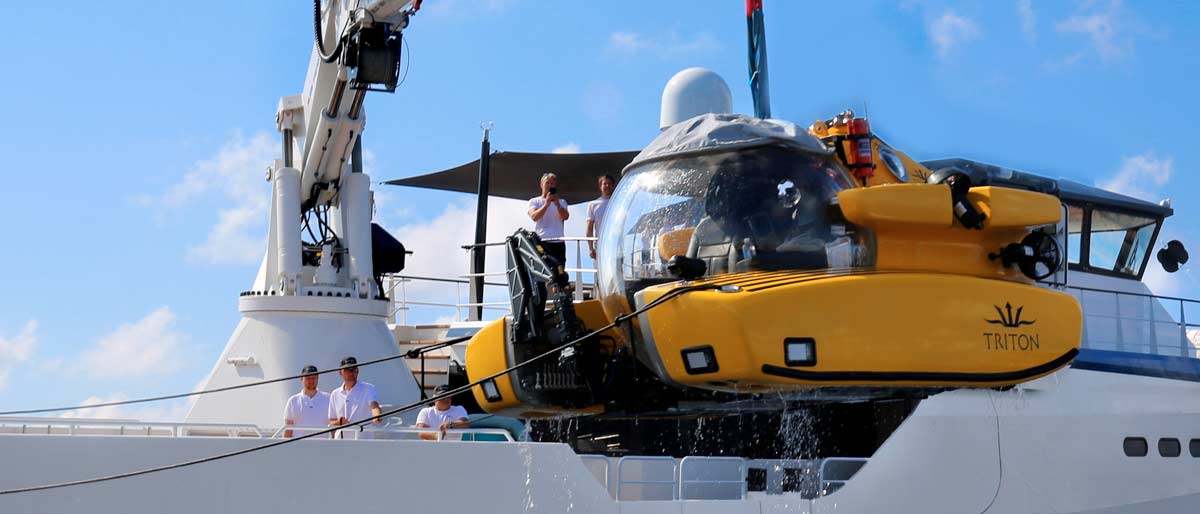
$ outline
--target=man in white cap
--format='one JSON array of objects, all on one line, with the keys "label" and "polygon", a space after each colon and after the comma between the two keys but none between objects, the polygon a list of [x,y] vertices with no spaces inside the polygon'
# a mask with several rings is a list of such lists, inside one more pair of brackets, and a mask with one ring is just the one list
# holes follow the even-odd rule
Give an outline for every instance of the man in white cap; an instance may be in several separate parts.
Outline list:
[{"label": "man in white cap", "polygon": [[[317,368],[312,365],[307,365],[301,370],[302,376],[300,380],[302,387],[301,391],[289,398],[285,406],[284,419],[286,425],[297,425],[311,427],[320,427],[326,425],[330,394],[317,389],[319,376]],[[286,429],[283,436],[287,438],[306,435],[317,430],[293,429]]]},{"label": "man in white cap", "polygon": [[[452,428],[466,428],[468,424],[468,413],[462,406],[452,405],[452,397],[448,396],[435,401],[434,405],[420,410],[414,427],[421,428],[430,428],[437,427],[438,431],[444,436],[447,429]],[[420,432],[421,439],[434,440],[438,439],[438,434],[431,432]],[[440,385],[435,390],[435,395],[445,394],[452,389],[447,385]]]},{"label": "man in white cap", "polygon": [[[358,370],[356,357],[348,356],[341,361],[339,373],[343,380],[343,385],[331,391],[328,412],[328,424],[338,426],[382,415],[382,411],[376,397],[375,387],[369,383],[358,380]],[[370,439],[370,433],[361,433],[359,439]],[[379,417],[372,421],[377,426],[383,422]]]}]

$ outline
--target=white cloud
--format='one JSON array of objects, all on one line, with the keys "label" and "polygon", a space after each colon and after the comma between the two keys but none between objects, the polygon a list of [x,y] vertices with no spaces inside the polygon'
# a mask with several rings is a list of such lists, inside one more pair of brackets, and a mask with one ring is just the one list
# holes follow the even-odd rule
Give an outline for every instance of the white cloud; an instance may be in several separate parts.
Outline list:
[{"label": "white cloud", "polygon": [[685,37],[673,30],[664,34],[658,35],[646,35],[631,31],[618,31],[610,34],[607,48],[607,52],[624,55],[632,55],[647,54],[656,56],[663,59],[668,59],[718,50],[720,45],[715,37],[708,33],[703,33],[693,37]]},{"label": "white cloud", "polygon": [[113,332],[100,338],[96,343],[82,353],[76,365],[78,369],[94,378],[107,379],[133,378],[146,376],[168,374],[182,367],[182,360],[179,354],[184,335],[177,331],[174,325],[176,317],[169,307],[162,306],[136,322],[121,325]]},{"label": "white cloud", "polygon": [[263,257],[266,245],[266,238],[256,234],[265,230],[269,219],[267,206],[241,206],[218,210],[218,223],[212,227],[203,243],[189,246],[186,254],[189,261],[217,264],[253,264]]},{"label": "white cloud", "polygon": [[[1095,50],[1102,60],[1109,61],[1125,56],[1133,50],[1133,38],[1124,29],[1121,22],[1121,2],[1117,0],[1111,0],[1101,9],[1088,12],[1080,12],[1056,24],[1056,30],[1065,33],[1074,33],[1086,36]],[[1091,2],[1083,4],[1085,8],[1093,6]]]},{"label": "white cloud", "polygon": [[1171,178],[1173,171],[1173,158],[1169,156],[1161,159],[1155,152],[1151,151],[1136,156],[1124,158],[1121,168],[1112,176],[1100,182],[1098,187],[1150,201],[1161,201],[1162,189]]},{"label": "white cloud", "polygon": [[9,374],[13,368],[24,363],[30,359],[34,353],[37,345],[36,331],[38,326],[37,320],[28,320],[18,334],[10,338],[6,337],[0,337],[0,392],[6,388]]},{"label": "white cloud", "polygon": [[969,19],[958,15],[948,9],[939,17],[931,21],[927,27],[927,34],[934,45],[940,58],[947,58],[962,45],[979,37],[980,31],[976,23]]},{"label": "white cloud", "polygon": [[265,180],[266,169],[277,155],[277,141],[267,133],[259,133],[249,138],[237,134],[224,144],[215,157],[198,162],[162,194],[155,196],[148,195],[140,198],[139,203],[157,210],[160,217],[188,206],[202,202],[216,207],[216,223],[211,226],[203,243],[191,245],[186,249],[189,261],[224,264],[252,264],[261,259],[265,246],[270,200],[270,186]]},{"label": "white cloud", "polygon": [[[68,411],[62,414],[61,418],[112,419],[125,419],[152,422],[182,422],[190,405],[186,399],[179,399],[170,401],[129,405],[118,405]],[[116,393],[105,396],[90,396],[78,405],[92,405],[126,401],[130,399],[126,393]]]},{"label": "white cloud", "polygon": [[1016,0],[1016,6],[1017,14],[1019,19],[1021,28],[1028,40],[1033,41],[1037,39],[1036,26],[1036,13],[1033,9],[1032,4],[1032,0]]},{"label": "white cloud", "polygon": [[559,154],[570,154],[579,153],[581,150],[581,146],[573,142],[568,142],[568,143],[558,146],[552,149],[552,153]]}]

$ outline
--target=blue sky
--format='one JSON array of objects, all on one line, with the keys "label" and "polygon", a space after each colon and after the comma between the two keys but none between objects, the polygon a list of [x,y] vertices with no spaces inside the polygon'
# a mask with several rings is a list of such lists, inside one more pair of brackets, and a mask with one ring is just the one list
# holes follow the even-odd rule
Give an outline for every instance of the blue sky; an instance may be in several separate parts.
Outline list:
[{"label": "blue sky", "polygon": [[[0,146],[8,244],[0,253],[5,285],[0,300],[0,410],[187,391],[206,375],[238,320],[236,294],[250,284],[262,253],[268,186],[262,177],[278,146],[273,121],[278,98],[301,91],[311,46],[311,12],[303,2],[144,2],[118,9],[105,2],[58,2],[56,12],[71,12],[70,24],[8,23],[0,35],[11,61],[0,83]],[[1200,75],[1193,65],[1200,50],[1200,4],[1018,1],[792,2],[765,2],[774,115],[804,124],[867,103],[874,131],[918,159],[961,156],[1114,188],[1154,200],[1171,196],[1177,212],[1164,234],[1192,244],[1199,215],[1189,201],[1200,180],[1194,177]],[[602,151],[640,148],[656,134],[660,91],[672,74],[688,66],[711,67],[730,82],[737,112],[748,112],[744,7],[742,1],[558,2],[523,0],[428,0],[408,31],[412,68],[397,94],[368,97],[368,170],[377,182],[448,167],[477,157],[480,120],[495,120],[494,147],[510,151]],[[474,201],[466,195],[377,186],[378,219],[416,252],[409,272],[447,276],[465,272],[465,260],[456,246],[469,238]],[[1160,273],[1148,279],[1159,293],[1196,296],[1200,288],[1188,270],[1167,279]],[[520,203],[493,202],[493,238],[522,223]],[[34,2],[6,6],[9,20],[45,20],[45,8]],[[180,416],[182,402],[104,414],[161,417]],[[422,312],[417,317],[428,322],[448,313]]]}]

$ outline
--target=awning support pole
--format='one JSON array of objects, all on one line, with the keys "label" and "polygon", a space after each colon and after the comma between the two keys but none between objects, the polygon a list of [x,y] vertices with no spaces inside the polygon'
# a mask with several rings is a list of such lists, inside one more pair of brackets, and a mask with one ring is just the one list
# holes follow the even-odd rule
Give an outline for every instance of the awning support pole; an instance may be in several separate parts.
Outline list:
[{"label": "awning support pole", "polygon": [[472,259],[469,300],[472,305],[468,308],[468,321],[481,321],[483,316],[484,276],[486,247],[482,245],[486,242],[487,211],[489,192],[489,174],[491,154],[489,136],[493,126],[492,122],[487,122],[480,125],[483,130],[483,136],[479,164],[477,194],[477,207],[474,243],[471,254]]}]

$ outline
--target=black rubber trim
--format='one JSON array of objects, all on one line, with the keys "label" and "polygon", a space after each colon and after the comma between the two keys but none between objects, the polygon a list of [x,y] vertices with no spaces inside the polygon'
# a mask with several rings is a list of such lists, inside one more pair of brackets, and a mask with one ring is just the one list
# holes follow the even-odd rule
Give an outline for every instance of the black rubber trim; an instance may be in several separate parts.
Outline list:
[{"label": "black rubber trim", "polygon": [[1072,348],[1060,356],[1048,362],[1026,369],[1008,372],[988,373],[939,372],[869,371],[814,371],[798,370],[765,364],[761,367],[763,373],[792,379],[814,381],[869,381],[892,382],[906,381],[923,382],[974,382],[983,383],[1006,382],[1031,378],[1063,366],[1070,362],[1078,353],[1078,349]]}]

